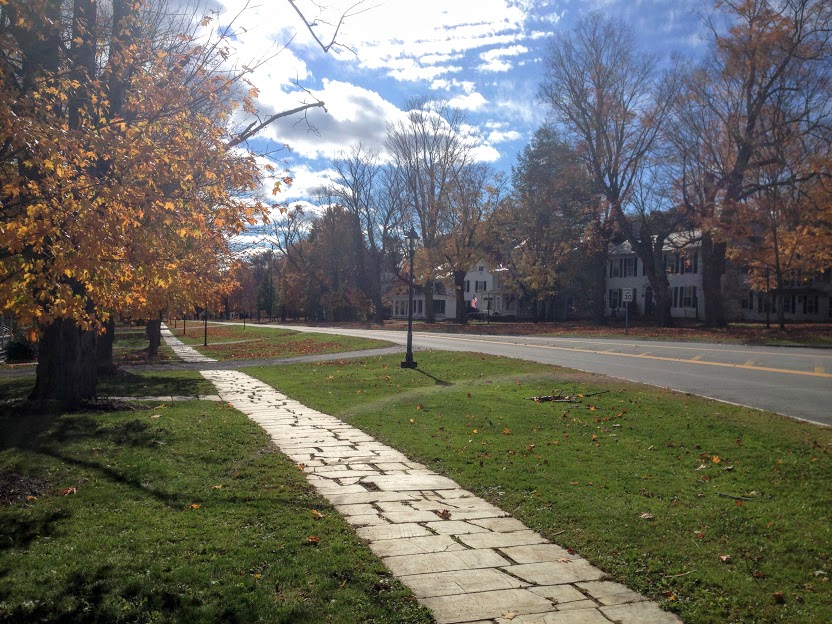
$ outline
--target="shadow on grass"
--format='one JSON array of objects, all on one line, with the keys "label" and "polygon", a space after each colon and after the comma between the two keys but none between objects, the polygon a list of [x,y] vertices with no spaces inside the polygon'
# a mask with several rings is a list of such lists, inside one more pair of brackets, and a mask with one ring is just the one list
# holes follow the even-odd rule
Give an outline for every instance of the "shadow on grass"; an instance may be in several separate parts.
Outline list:
[{"label": "shadow on grass", "polygon": [[40,539],[53,536],[58,523],[69,518],[69,514],[66,510],[58,509],[33,509],[25,515],[0,515],[0,552],[12,549],[26,548],[33,542]]},{"label": "shadow on grass", "polygon": [[101,396],[193,396],[210,393],[206,380],[199,378],[192,378],[149,374],[139,375],[123,371],[119,371],[112,375],[100,377],[96,392]]},{"label": "shadow on grass", "polygon": [[450,382],[443,380],[420,368],[416,368],[415,371],[435,381],[437,385],[444,386],[453,386],[454,384]]}]

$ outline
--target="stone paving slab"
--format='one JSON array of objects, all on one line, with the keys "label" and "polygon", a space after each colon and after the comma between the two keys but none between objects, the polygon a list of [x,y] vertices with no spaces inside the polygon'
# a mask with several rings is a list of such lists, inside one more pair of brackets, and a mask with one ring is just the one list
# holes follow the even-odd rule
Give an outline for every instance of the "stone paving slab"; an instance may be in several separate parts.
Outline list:
[{"label": "stone paving slab", "polygon": [[416,594],[423,597],[445,596],[506,589],[521,588],[528,584],[492,568],[485,568],[472,571],[466,570],[429,574],[402,576],[401,580]]},{"label": "stone paving slab", "polygon": [[[607,581],[602,571],[538,535],[502,511],[443,477],[332,417],[307,408],[243,373],[232,370],[205,370],[201,373],[217,386],[218,395],[268,430],[275,443],[292,457],[304,457],[298,462],[310,477],[310,482],[340,511],[390,570],[408,584],[422,603],[432,610],[438,624],[681,624],[676,617],[623,586]],[[315,446],[315,442],[327,442],[327,446]]]},{"label": "stone paving slab", "polygon": [[448,536],[442,535],[430,535],[430,536],[401,539],[380,540],[372,543],[372,550],[378,557],[385,557],[444,552],[459,550],[464,550],[466,547]]},{"label": "stone paving slab", "polygon": [[[539,613],[551,610],[551,603],[539,596],[524,589],[509,589],[460,595],[422,598],[421,601],[432,610],[438,624],[455,624],[488,618],[495,618],[508,615],[512,617],[525,613]],[[610,622],[599,614],[605,624]]]},{"label": "stone paving slab", "polygon": [[494,551],[487,549],[480,550],[469,550],[413,555],[384,558],[384,563],[395,575],[400,576],[418,574],[425,574],[458,570],[472,570],[484,568],[495,568],[509,563]]}]

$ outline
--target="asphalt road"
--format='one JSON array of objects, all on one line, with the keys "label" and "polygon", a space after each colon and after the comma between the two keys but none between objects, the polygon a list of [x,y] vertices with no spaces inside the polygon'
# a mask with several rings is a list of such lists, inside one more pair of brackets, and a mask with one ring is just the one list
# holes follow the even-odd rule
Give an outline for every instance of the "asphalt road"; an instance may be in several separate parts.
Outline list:
[{"label": "asphalt road", "polygon": [[[731,403],[743,405],[832,426],[832,350],[782,347],[761,347],[707,343],[672,342],[632,339],[614,339],[494,336],[413,332],[414,349],[425,349],[478,352],[556,365],[676,390]],[[292,325],[283,328],[300,331],[369,337],[406,345],[406,333],[399,331],[301,327]]]}]

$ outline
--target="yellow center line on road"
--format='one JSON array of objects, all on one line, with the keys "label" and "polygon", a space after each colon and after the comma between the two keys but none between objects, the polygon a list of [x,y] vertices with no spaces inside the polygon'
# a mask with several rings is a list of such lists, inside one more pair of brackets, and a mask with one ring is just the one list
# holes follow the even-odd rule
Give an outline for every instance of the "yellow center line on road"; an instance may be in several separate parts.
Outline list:
[{"label": "yellow center line on road", "polygon": [[[733,353],[748,353],[738,349],[716,349],[693,345],[687,346],[680,343],[679,345],[671,345],[649,344],[650,348],[655,349],[665,349],[688,350],[704,352]],[[808,354],[797,352],[771,352],[762,351],[754,353],[761,355],[773,355],[783,357],[794,357],[803,358],[810,357],[814,359],[832,359],[832,354],[828,355]],[[606,346],[608,342],[590,339],[577,339],[561,338],[556,336],[546,337],[545,336],[540,339],[556,340],[560,342],[586,344],[600,344]],[[646,343],[629,343],[621,341],[621,346],[644,347]],[[531,346],[543,346],[532,343]]]},{"label": "yellow center line on road", "polygon": [[701,354],[696,355],[690,360],[694,361],[698,361],[701,360],[704,356]]},{"label": "yellow center line on road", "polygon": [[[815,372],[758,366],[753,366],[747,363],[743,364],[737,364],[676,358],[643,354],[635,354],[612,352],[600,352],[596,350],[573,347],[561,347],[549,345],[525,345],[515,342],[481,339],[475,339],[460,337],[445,336],[441,339],[450,341],[480,343],[513,346],[522,346],[543,349],[591,354],[598,355],[603,353],[619,357],[650,359],[661,361],[684,363],[727,368],[735,368],[766,372],[781,373],[813,377],[832,378],[832,374],[818,371],[816,366]],[[422,333],[423,337],[435,337],[428,333]]]},{"label": "yellow center line on road", "polygon": [[749,360],[745,362],[744,366],[749,367],[754,367],[755,363],[754,360]]},{"label": "yellow center line on road", "polygon": [[825,372],[825,368],[822,366],[815,366],[815,373],[820,374],[826,373]]}]

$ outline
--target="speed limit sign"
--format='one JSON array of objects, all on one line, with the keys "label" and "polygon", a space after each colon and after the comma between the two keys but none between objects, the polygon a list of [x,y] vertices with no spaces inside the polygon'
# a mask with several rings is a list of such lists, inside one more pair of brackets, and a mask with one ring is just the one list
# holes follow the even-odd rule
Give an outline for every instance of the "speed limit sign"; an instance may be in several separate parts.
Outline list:
[{"label": "speed limit sign", "polygon": [[625,302],[632,302],[633,300],[633,289],[631,288],[623,288],[622,291],[622,301]]}]

